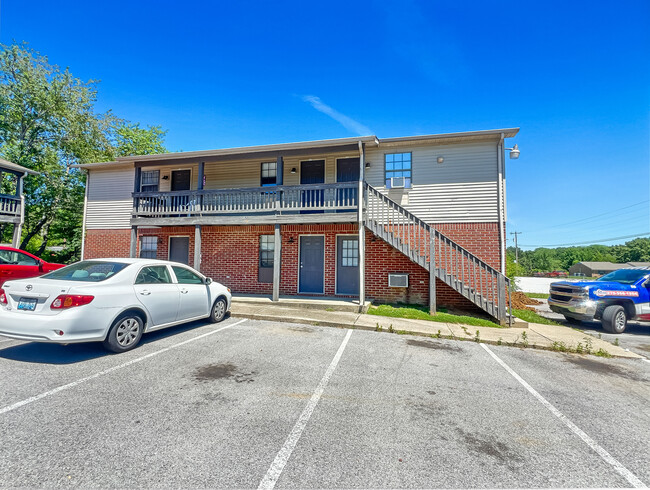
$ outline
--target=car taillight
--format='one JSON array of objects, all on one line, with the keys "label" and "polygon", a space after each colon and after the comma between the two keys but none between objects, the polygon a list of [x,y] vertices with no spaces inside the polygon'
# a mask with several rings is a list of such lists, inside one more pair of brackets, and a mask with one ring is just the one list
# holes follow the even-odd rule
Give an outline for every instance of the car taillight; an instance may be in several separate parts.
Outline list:
[{"label": "car taillight", "polygon": [[82,306],[90,303],[94,298],[94,296],[88,295],[59,295],[52,303],[50,307],[52,309],[65,309],[73,307]]},{"label": "car taillight", "polygon": [[0,288],[0,304],[8,304],[6,294],[4,290],[5,289]]}]

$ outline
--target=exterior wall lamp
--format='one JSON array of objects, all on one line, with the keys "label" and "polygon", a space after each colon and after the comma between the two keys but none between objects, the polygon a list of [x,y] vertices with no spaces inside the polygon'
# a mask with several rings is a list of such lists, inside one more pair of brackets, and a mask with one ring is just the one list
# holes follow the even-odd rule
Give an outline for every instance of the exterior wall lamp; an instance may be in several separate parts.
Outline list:
[{"label": "exterior wall lamp", "polygon": [[440,156],[437,157],[437,162],[438,164],[442,164],[444,161],[444,157]]},{"label": "exterior wall lamp", "polygon": [[510,151],[510,159],[518,159],[520,154],[520,151],[517,144],[516,144],[511,148],[504,148],[504,150],[506,150]]},{"label": "exterior wall lamp", "polygon": [[296,174],[296,168],[294,168],[296,167],[292,168],[290,173],[292,174]]}]

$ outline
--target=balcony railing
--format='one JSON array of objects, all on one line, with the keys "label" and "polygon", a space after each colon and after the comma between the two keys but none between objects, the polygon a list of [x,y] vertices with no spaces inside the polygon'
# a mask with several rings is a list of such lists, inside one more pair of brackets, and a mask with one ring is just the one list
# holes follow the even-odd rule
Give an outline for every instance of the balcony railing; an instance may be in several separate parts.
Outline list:
[{"label": "balcony railing", "polygon": [[18,197],[0,194],[0,216],[7,217],[19,217],[21,213],[21,199]]},{"label": "balcony railing", "polygon": [[162,192],[143,192],[133,193],[134,204],[133,211],[133,218],[148,217],[187,217],[229,215],[270,214],[297,214],[302,212],[347,211],[356,211],[358,204],[358,182],[346,182],[346,183],[264,187],[233,189],[204,190]]}]

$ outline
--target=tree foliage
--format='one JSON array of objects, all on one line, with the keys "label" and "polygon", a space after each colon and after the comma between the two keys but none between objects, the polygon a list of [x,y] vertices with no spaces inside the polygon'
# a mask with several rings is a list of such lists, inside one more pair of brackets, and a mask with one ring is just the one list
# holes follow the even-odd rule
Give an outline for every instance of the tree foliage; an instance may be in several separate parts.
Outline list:
[{"label": "tree foliage", "polygon": [[[70,167],[74,164],[109,161],[118,156],[166,152],[163,144],[165,133],[159,126],[144,128],[119,118],[110,112],[100,113],[96,111],[98,81],[83,81],[73,76],[68,68],[64,69],[50,64],[47,58],[32,50],[24,44],[0,45],[0,157],[39,172],[39,176],[28,176],[24,182],[26,213],[21,246],[41,255],[48,244],[65,245],[65,252],[58,260],[72,260],[78,257],[80,252],[85,174]],[[6,241],[11,232],[8,226],[0,230],[0,241]]]},{"label": "tree foliage", "polygon": [[512,263],[508,271],[509,276],[511,270],[516,270],[515,275],[529,275],[536,271],[545,272],[557,270],[567,271],[573,265],[579,262],[611,262],[616,263],[639,262],[650,262],[650,238],[637,238],[622,245],[607,246],[603,245],[594,245],[551,249],[547,248],[540,248],[528,251],[518,250],[519,264],[514,264],[515,251],[514,247],[508,247],[507,256]]}]

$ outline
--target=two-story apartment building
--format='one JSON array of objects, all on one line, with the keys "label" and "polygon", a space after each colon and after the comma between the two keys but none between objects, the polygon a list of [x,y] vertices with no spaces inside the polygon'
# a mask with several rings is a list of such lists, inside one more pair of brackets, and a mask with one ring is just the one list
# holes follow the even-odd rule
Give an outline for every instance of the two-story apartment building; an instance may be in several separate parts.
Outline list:
[{"label": "two-story apartment building", "polygon": [[0,223],[8,223],[13,224],[14,230],[12,242],[12,247],[18,247],[20,243],[25,210],[23,191],[23,183],[24,179],[28,174],[33,175],[38,175],[38,173],[27,168],[0,158],[0,183],[4,184],[0,190]]},{"label": "two-story apartment building", "polygon": [[381,139],[374,136],[119,158],[113,162],[78,165],[88,172],[84,217],[83,258],[132,256],[153,257],[188,263],[236,292],[273,295],[328,295],[391,302],[450,305],[462,308],[480,308],[502,321],[505,317],[506,278],[502,275],[505,265],[505,138],[515,137],[519,128]]}]

